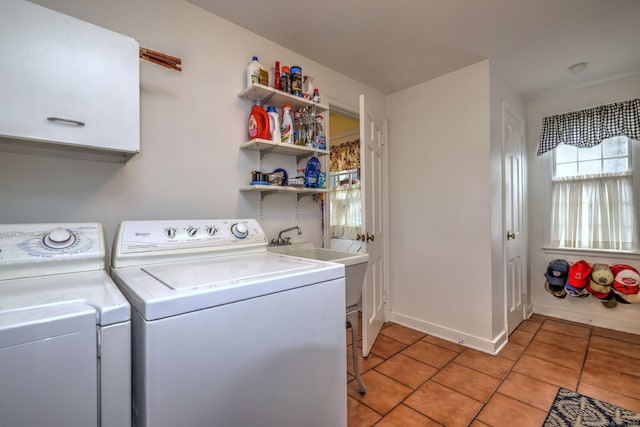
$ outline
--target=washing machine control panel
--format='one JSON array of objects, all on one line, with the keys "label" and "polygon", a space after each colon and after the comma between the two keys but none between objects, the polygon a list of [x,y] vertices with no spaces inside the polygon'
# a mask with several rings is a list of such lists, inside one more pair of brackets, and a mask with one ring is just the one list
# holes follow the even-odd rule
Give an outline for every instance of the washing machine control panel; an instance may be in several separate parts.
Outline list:
[{"label": "washing machine control panel", "polygon": [[266,250],[267,238],[257,221],[253,219],[217,219],[215,220],[188,220],[126,221],[121,223],[114,241],[113,260],[113,265],[122,264],[122,260],[130,256],[138,256],[142,254],[149,258],[156,256],[174,256],[179,258],[181,255],[206,252],[221,255],[228,253],[237,253],[245,250],[255,252],[257,247]]},{"label": "washing machine control panel", "polygon": [[101,223],[46,223],[44,224],[0,224],[0,279],[17,278],[103,269],[105,265],[105,243]]}]

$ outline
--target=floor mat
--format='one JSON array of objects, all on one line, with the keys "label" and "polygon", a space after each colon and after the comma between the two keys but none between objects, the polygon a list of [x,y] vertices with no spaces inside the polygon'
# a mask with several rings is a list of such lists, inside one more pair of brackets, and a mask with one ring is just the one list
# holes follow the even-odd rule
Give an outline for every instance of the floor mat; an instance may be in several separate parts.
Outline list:
[{"label": "floor mat", "polygon": [[640,427],[640,414],[630,411],[596,399],[573,392],[564,388],[560,388],[544,423],[543,427],[631,427],[633,426]]}]

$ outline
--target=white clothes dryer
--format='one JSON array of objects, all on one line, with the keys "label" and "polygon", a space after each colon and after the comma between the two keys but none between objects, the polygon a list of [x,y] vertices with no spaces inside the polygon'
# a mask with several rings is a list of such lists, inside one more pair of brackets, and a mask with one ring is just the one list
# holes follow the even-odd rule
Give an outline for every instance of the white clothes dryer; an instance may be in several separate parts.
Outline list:
[{"label": "white clothes dryer", "polygon": [[133,348],[133,424],[139,427],[227,427],[272,426],[339,427],[347,425],[346,394],[345,278],[344,265],[298,258],[267,252],[267,238],[256,220],[179,220],[175,221],[126,221],[121,223],[114,241],[111,276],[132,304]]},{"label": "white clothes dryer", "polygon": [[0,225],[0,426],[89,427],[119,427],[131,425],[131,340],[130,305],[110,278],[105,268],[105,243],[102,226],[98,223],[76,224],[14,224]]}]

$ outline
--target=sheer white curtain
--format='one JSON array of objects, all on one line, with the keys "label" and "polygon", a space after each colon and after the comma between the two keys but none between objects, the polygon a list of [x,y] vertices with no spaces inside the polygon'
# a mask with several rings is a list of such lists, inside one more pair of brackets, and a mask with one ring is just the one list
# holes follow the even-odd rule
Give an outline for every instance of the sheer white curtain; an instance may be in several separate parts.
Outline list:
[{"label": "sheer white curtain", "polygon": [[341,185],[330,190],[330,204],[331,208],[330,215],[330,225],[331,237],[355,240],[357,235],[361,230],[361,206],[360,195],[361,197],[360,183],[355,184],[349,184]]},{"label": "sheer white curtain", "polygon": [[605,249],[622,250],[632,250],[633,228],[632,177],[630,173],[589,175],[577,178],[558,178],[553,181],[553,202],[551,232],[551,242],[554,247]]}]

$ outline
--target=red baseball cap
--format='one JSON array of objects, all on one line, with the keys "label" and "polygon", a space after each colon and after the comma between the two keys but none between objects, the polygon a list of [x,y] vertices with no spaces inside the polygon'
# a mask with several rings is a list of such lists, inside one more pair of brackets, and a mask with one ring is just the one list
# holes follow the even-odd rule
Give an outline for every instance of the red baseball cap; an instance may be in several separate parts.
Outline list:
[{"label": "red baseball cap", "polygon": [[623,264],[616,264],[611,267],[611,270],[615,277],[613,284],[614,289],[624,294],[637,294],[639,290],[640,280],[640,273],[634,267]]},{"label": "red baseball cap", "polygon": [[582,289],[588,284],[590,280],[590,276],[592,269],[590,264],[583,260],[579,260],[570,266],[567,280],[568,284],[576,288]]}]

